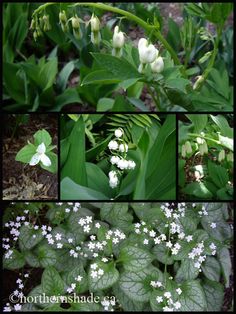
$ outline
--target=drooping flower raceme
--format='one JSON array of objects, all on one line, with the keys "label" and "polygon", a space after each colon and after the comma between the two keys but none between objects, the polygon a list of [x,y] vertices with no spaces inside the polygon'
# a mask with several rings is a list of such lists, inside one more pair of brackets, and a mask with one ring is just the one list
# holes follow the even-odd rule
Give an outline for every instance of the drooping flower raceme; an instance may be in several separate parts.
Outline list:
[{"label": "drooping flower raceme", "polygon": [[52,166],[51,165],[51,161],[49,157],[45,154],[46,150],[46,147],[44,143],[42,143],[37,147],[36,152],[32,157],[29,163],[29,165],[33,166],[39,163],[40,161],[46,167]]},{"label": "drooping flower raceme", "polygon": [[117,167],[114,171],[113,169],[109,172],[108,177],[109,175],[109,184],[111,188],[113,188],[117,187],[120,181],[119,178],[122,174],[124,170],[132,170],[135,168],[136,164],[133,160],[127,160],[126,157],[128,150],[128,146],[123,139],[124,133],[123,129],[120,128],[115,130],[114,134],[116,138],[116,140],[111,140],[108,145],[109,150],[115,155],[111,156],[110,161],[113,167],[115,166]]},{"label": "drooping flower raceme", "polygon": [[113,56],[120,57],[122,56],[122,48],[124,45],[125,41],[125,37],[123,32],[119,31],[119,27],[117,25],[114,29],[114,32],[112,42],[113,47],[112,54]]}]

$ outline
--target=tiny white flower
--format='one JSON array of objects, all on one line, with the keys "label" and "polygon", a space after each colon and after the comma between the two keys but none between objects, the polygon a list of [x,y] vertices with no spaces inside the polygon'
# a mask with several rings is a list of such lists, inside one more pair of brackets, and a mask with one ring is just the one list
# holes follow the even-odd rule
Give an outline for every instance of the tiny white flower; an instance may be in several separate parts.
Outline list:
[{"label": "tiny white flower", "polygon": [[193,240],[193,236],[191,235],[189,235],[185,237],[186,241],[189,242]]},{"label": "tiny white flower", "polygon": [[99,267],[98,266],[95,262],[94,264],[91,264],[90,268],[91,266],[91,269],[95,270]]},{"label": "tiny white flower", "polygon": [[127,168],[132,170],[136,167],[136,163],[132,160],[128,160],[128,167]]},{"label": "tiny white flower", "polygon": [[163,301],[163,297],[159,296],[157,296],[156,299],[157,303],[162,303]]},{"label": "tiny white flower", "polygon": [[17,304],[15,305],[14,306],[14,310],[17,311],[21,311],[22,305],[18,304]]},{"label": "tiny white flower", "polygon": [[170,299],[171,297],[171,293],[169,292],[165,292],[164,295],[167,299]]},{"label": "tiny white flower", "polygon": [[163,71],[164,67],[164,62],[162,57],[158,57],[154,60],[155,61],[151,63],[151,68],[152,72],[157,73],[161,73]]},{"label": "tiny white flower", "polygon": [[148,245],[149,241],[148,239],[144,239],[143,244]]},{"label": "tiny white flower", "polygon": [[101,226],[100,223],[95,223],[95,226],[98,230]]},{"label": "tiny white flower", "polygon": [[128,145],[124,143],[123,143],[119,145],[119,151],[122,152],[128,152]]},{"label": "tiny white flower", "polygon": [[176,291],[178,295],[181,295],[182,291],[181,288],[177,288]]},{"label": "tiny white flower", "polygon": [[82,281],[83,277],[79,275],[76,277],[75,276],[75,280],[79,282]]},{"label": "tiny white flower", "polygon": [[122,136],[124,133],[123,129],[119,128],[120,129],[115,130],[115,137],[119,138],[122,137]]},{"label": "tiny white flower", "polygon": [[62,243],[57,243],[57,248],[60,249],[64,246],[63,245]]},{"label": "tiny white flower", "polygon": [[180,309],[181,307],[181,303],[178,301],[173,304],[176,309]]},{"label": "tiny white flower", "polygon": [[104,270],[102,269],[98,269],[98,275],[101,276],[104,274]]},{"label": "tiny white flower", "polygon": [[129,168],[128,167],[128,161],[124,159],[120,159],[118,163],[117,162],[117,167],[121,169],[122,170]]},{"label": "tiny white flower", "polygon": [[97,278],[98,276],[98,272],[93,270],[92,272],[91,270],[91,277],[93,278]]},{"label": "tiny white flower", "polygon": [[112,156],[110,159],[111,164],[113,165],[118,164],[118,163],[120,160],[121,159],[117,156]]},{"label": "tiny white flower", "polygon": [[216,248],[215,244],[212,242],[209,247],[210,249],[215,250]]},{"label": "tiny white flower", "polygon": [[117,142],[113,140],[108,143],[108,148],[111,150],[117,150],[118,148],[119,147]]},{"label": "tiny white flower", "polygon": [[44,143],[42,143],[37,147],[36,152],[37,153],[33,155],[29,163],[30,166],[34,166],[40,162],[41,161],[44,166],[47,167],[51,166],[51,161],[49,157],[45,154],[46,150],[46,147]]},{"label": "tiny white flower", "polygon": [[215,229],[217,225],[215,224],[217,223],[212,222],[210,225],[211,228],[214,229]]},{"label": "tiny white flower", "polygon": [[73,239],[72,238],[68,238],[68,243],[72,243],[73,241]]},{"label": "tiny white flower", "polygon": [[57,240],[61,240],[62,237],[60,233],[57,233],[55,236],[56,241]]}]

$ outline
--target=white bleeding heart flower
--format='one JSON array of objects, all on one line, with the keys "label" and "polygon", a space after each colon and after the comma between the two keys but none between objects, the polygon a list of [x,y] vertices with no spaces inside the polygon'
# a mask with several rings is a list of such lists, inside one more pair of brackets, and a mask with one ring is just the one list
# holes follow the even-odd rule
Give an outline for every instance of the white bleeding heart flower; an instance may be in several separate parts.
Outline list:
[{"label": "white bleeding heart flower", "polygon": [[156,58],[158,54],[158,50],[152,44],[148,44],[148,41],[144,38],[142,38],[139,40],[138,47],[140,61],[142,64],[153,63]]},{"label": "white bleeding heart flower", "polygon": [[151,68],[152,72],[157,73],[161,73],[163,71],[164,67],[164,62],[162,57],[158,57],[154,60],[155,61],[151,63]]},{"label": "white bleeding heart flower", "polygon": [[125,42],[125,37],[123,32],[119,31],[119,27],[117,25],[114,29],[113,39],[112,44],[113,44],[113,48],[119,48],[119,49],[123,47]]},{"label": "white bleeding heart flower", "polygon": [[37,153],[33,155],[29,163],[29,165],[33,166],[39,163],[40,161],[46,167],[52,166],[51,165],[51,161],[49,157],[45,154],[46,150],[46,147],[44,143],[43,142],[37,147],[36,152]]}]

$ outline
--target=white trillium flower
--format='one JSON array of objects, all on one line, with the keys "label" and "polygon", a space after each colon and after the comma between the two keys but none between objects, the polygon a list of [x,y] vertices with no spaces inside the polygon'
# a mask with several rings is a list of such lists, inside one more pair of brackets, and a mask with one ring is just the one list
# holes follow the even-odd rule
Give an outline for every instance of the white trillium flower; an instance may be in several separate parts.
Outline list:
[{"label": "white trillium flower", "polygon": [[158,54],[158,50],[153,46],[155,45],[149,44],[148,46],[148,41],[144,38],[142,38],[139,40],[138,47],[140,61],[142,64],[153,63],[156,58]]},{"label": "white trillium flower", "polygon": [[41,161],[44,166],[47,167],[51,166],[51,161],[49,157],[45,154],[46,150],[46,147],[44,143],[42,143],[37,147],[36,152],[37,153],[33,155],[29,163],[29,165],[33,166],[37,164]]},{"label": "white trillium flower", "polygon": [[151,63],[151,66],[152,72],[157,73],[161,73],[163,71],[164,67],[164,62],[162,57],[157,57],[154,62]]}]

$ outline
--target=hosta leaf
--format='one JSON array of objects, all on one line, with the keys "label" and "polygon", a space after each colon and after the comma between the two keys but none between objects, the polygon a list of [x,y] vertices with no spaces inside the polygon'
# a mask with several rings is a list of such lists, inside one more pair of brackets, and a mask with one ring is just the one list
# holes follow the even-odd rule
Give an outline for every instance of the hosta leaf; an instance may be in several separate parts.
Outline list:
[{"label": "hosta leaf", "polygon": [[34,226],[29,226],[23,225],[20,229],[19,243],[21,250],[29,250],[36,246],[38,243],[42,241],[44,237],[42,234],[42,230],[36,230],[32,227]]},{"label": "hosta leaf", "polygon": [[54,296],[59,295],[63,295],[64,291],[64,283],[60,275],[54,267],[49,267],[45,269],[42,275],[41,283],[43,292],[47,295]]},{"label": "hosta leaf", "polygon": [[205,295],[203,289],[198,281],[187,281],[181,286],[182,292],[182,293],[179,298],[179,302],[181,303],[181,311],[193,312],[194,311],[206,311],[207,307]]},{"label": "hosta leaf", "polygon": [[102,269],[104,270],[104,274],[100,277],[92,278],[91,273],[91,269],[89,272],[89,286],[91,291],[94,291],[107,289],[109,288],[118,281],[119,277],[119,273],[115,266],[113,262],[112,262],[108,264],[102,264]]},{"label": "hosta leaf", "polygon": [[123,265],[126,271],[127,270],[136,271],[136,270],[141,269],[146,267],[152,262],[153,258],[151,254],[147,251],[143,249],[137,247],[131,246],[125,246],[121,251],[119,256],[119,260],[123,262]]}]

